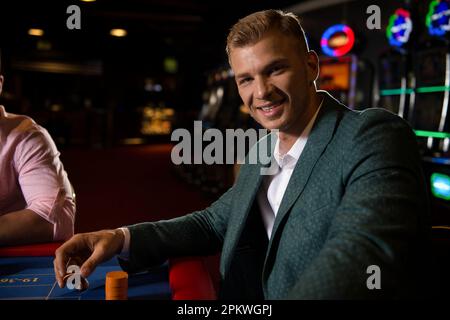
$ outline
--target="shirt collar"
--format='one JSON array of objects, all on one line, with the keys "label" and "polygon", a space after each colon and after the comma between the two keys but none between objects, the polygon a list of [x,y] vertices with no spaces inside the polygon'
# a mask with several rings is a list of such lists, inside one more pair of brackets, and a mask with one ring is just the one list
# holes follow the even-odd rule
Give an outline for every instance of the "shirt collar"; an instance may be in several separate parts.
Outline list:
[{"label": "shirt collar", "polygon": [[324,99],[323,98],[317,110],[299,137],[289,151],[285,154],[281,155],[279,151],[279,139],[277,139],[274,149],[274,158],[280,168],[286,167],[290,168],[291,167],[293,168],[298,160],[306,144],[309,134],[316,119],[319,111],[323,103]]}]

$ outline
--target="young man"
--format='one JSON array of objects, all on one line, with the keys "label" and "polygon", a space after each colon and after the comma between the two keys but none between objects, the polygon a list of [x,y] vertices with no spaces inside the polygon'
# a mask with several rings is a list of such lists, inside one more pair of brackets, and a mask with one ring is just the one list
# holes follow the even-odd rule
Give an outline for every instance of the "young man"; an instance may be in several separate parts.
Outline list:
[{"label": "young man", "polygon": [[[75,204],[73,190],[59,157],[59,153],[52,139],[46,130],[37,124],[30,118],[26,116],[7,113],[0,104],[0,246],[14,245],[66,240],[74,234]],[[0,74],[0,94],[4,79]]]},{"label": "young man", "polygon": [[[276,139],[273,155],[277,171],[271,176],[261,176],[262,165],[243,164],[236,184],[209,208],[173,220],[139,224],[120,229],[77,235],[59,249],[54,260],[56,277],[61,286],[67,260],[87,250],[91,255],[82,266],[82,274],[89,275],[97,264],[117,254],[127,255],[121,263],[124,269],[131,272],[161,263],[169,257],[212,254],[221,251],[221,298],[272,299],[398,298],[417,294],[417,264],[420,247],[425,238],[427,214],[426,194],[415,137],[409,126],[400,118],[386,111],[375,109],[358,112],[349,110],[324,91],[318,91],[315,84],[319,71],[318,56],[309,50],[300,23],[294,15],[268,9],[245,17],[232,27],[227,40],[227,50],[240,95],[256,121],[266,128],[279,130],[258,143],[267,143],[267,139]],[[373,289],[373,283],[368,279],[375,268],[380,272],[380,289]]]}]

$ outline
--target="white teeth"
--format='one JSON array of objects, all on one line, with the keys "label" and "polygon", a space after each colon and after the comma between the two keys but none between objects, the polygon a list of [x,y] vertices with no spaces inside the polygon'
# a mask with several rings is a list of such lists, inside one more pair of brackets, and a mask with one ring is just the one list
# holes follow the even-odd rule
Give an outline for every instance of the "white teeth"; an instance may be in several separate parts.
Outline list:
[{"label": "white teeth", "polygon": [[280,105],[281,102],[276,102],[278,103],[272,103],[271,105],[263,107],[258,107],[258,109],[260,109],[266,112],[272,111],[271,110],[279,105]]}]

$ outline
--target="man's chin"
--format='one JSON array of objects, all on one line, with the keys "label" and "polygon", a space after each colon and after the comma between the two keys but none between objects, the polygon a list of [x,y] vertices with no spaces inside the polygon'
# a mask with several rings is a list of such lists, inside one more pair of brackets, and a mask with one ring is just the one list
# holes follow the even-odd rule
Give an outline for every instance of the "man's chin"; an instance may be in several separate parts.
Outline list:
[{"label": "man's chin", "polygon": [[280,126],[279,125],[271,124],[265,124],[267,125],[262,125],[264,128],[270,131],[278,131],[280,130]]}]

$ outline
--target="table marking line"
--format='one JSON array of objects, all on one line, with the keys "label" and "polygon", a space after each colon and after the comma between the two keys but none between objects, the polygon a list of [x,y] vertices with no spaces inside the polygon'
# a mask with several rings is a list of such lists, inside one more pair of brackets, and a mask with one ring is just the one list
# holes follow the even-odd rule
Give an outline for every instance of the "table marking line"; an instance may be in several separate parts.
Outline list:
[{"label": "table marking line", "polygon": [[7,286],[0,286],[0,289],[3,289],[16,287],[20,288],[27,287],[31,287],[48,286],[52,286],[52,284],[39,284],[37,285],[27,285],[19,286],[21,285]]},{"label": "table marking line", "polygon": [[49,300],[49,298],[57,283],[56,279],[49,293],[45,299],[45,300]]}]

